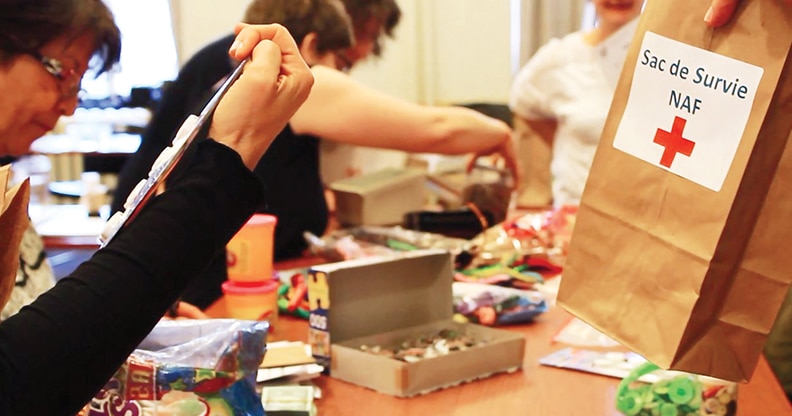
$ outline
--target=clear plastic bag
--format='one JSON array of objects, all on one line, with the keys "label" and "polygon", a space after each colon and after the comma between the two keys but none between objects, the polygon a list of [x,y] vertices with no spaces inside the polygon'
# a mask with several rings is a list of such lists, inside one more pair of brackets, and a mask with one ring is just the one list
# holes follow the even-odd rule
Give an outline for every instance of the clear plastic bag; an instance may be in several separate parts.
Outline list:
[{"label": "clear plastic bag", "polygon": [[259,395],[255,392],[255,375],[266,351],[266,337],[269,327],[267,321],[249,321],[226,319],[205,320],[162,320],[150,333],[105,386],[83,410],[79,415],[88,416],[131,415],[184,416],[265,416]]}]

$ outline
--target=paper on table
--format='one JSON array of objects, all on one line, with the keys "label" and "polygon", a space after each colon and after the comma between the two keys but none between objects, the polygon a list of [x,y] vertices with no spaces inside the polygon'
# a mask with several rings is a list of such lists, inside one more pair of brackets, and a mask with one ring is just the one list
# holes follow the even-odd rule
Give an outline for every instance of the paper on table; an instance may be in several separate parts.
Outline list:
[{"label": "paper on table", "polygon": [[31,204],[30,209],[30,217],[35,227],[38,234],[42,236],[66,236],[77,237],[81,236],[92,237],[97,235],[101,232],[105,225],[105,221],[102,217],[90,216],[86,207],[82,205],[45,205]]},{"label": "paper on table", "polygon": [[315,363],[315,359],[311,355],[309,346],[301,342],[286,342],[280,342],[270,343],[267,347],[267,351],[263,360],[259,367],[264,368],[282,367],[303,364],[310,364]]},{"label": "paper on table", "polygon": [[293,381],[300,379],[309,379],[319,375],[325,368],[317,364],[310,352],[310,346],[298,341],[293,342],[285,341],[269,343],[264,359],[260,365],[256,379],[258,383],[274,380],[289,379]]},{"label": "paper on table", "polygon": [[273,416],[311,416],[316,415],[317,411],[313,401],[315,392],[314,386],[298,385],[288,385],[284,386],[278,386],[266,387],[262,389],[262,404],[267,414]]},{"label": "paper on table", "polygon": [[620,344],[600,331],[576,317],[574,317],[553,337],[553,341],[575,346],[588,347],[614,347]]},{"label": "paper on table", "polygon": [[[632,370],[647,361],[644,357],[632,352],[607,352],[573,348],[565,348],[540,358],[539,363],[542,365],[585,372],[617,378],[623,378],[629,375]],[[643,376],[638,379],[648,383],[653,383],[663,379],[668,379],[681,373],[673,371],[658,370],[654,372]]]}]

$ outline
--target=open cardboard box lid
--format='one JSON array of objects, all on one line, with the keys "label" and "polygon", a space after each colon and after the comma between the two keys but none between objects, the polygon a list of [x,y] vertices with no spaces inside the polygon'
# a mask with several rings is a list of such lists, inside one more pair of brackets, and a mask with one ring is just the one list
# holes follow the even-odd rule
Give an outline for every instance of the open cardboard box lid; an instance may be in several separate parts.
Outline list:
[{"label": "open cardboard box lid", "polygon": [[422,180],[426,177],[423,172],[417,169],[405,168],[387,168],[364,175],[341,179],[333,182],[329,186],[333,191],[340,192],[345,192],[363,195],[374,193],[384,193],[415,180]]},{"label": "open cardboard box lid", "polygon": [[331,342],[336,343],[355,338],[412,327],[430,322],[451,319],[453,314],[453,254],[443,250],[419,250],[403,253],[393,257],[375,257],[314,266],[310,268],[310,274],[319,273],[325,274],[328,287],[328,304],[323,306],[328,310],[327,329],[331,336]]},{"label": "open cardboard box lid", "polygon": [[[336,378],[383,393],[399,397],[410,397],[492,376],[498,373],[517,371],[523,364],[526,340],[521,333],[472,324],[463,324],[450,320],[434,322],[401,330],[354,339],[332,345],[331,375]],[[406,340],[413,340],[442,331],[454,330],[480,343],[479,345],[414,362],[407,362],[362,351],[361,346],[395,346]]]},{"label": "open cardboard box lid", "polygon": [[[482,378],[501,372],[515,371],[522,366],[525,349],[525,338],[521,333],[471,324],[461,324],[453,321],[453,259],[451,253],[441,250],[420,250],[386,258],[372,258],[315,266],[310,269],[311,279],[317,277],[327,285],[320,288],[314,287],[313,297],[320,291],[322,297],[326,298],[327,328],[330,344],[330,376],[397,397],[408,397]],[[437,332],[445,329],[456,330],[484,343],[466,350],[410,363],[365,352],[359,347],[378,345],[389,346]]]}]

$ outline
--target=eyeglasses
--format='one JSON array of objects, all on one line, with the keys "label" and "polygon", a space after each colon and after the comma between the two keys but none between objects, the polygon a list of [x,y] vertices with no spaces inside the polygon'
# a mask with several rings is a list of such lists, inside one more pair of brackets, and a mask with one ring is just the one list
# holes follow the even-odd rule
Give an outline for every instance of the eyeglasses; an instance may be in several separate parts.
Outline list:
[{"label": "eyeglasses", "polygon": [[66,68],[62,60],[55,58],[45,56],[36,51],[27,51],[26,53],[40,62],[48,73],[55,77],[58,82],[59,90],[62,99],[70,99],[79,96],[83,90],[81,86],[82,76],[77,74],[77,71],[73,68]]}]

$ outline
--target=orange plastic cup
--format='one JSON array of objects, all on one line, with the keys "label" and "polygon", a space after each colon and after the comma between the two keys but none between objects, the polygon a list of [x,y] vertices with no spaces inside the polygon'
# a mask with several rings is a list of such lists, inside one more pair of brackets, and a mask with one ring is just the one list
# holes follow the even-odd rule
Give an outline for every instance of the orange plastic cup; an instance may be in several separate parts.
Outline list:
[{"label": "orange plastic cup", "polygon": [[279,282],[276,280],[270,280],[253,284],[247,283],[241,284],[228,280],[222,284],[222,290],[225,295],[227,311],[230,317],[235,319],[250,320],[265,320],[270,322],[273,326],[278,317],[278,304],[277,306]]},{"label": "orange plastic cup", "polygon": [[278,219],[274,216],[265,214],[254,214],[251,218],[238,232],[227,245],[227,265],[228,279],[238,283],[248,283],[253,284],[272,279],[274,247],[273,249],[274,229]]}]

